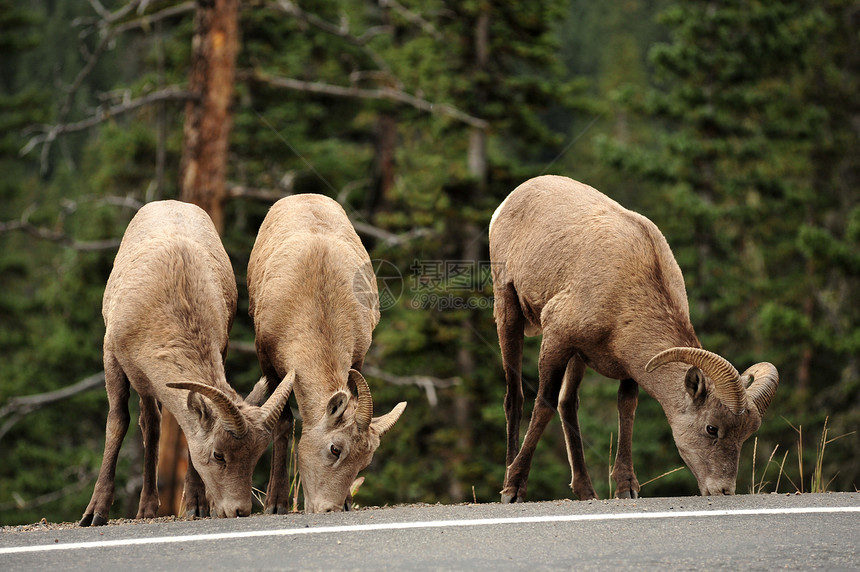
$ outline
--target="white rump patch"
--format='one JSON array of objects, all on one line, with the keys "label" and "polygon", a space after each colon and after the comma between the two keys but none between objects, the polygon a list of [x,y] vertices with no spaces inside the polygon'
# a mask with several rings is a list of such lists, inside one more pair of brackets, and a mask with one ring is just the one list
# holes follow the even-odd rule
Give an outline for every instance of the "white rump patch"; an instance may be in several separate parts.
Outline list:
[{"label": "white rump patch", "polygon": [[490,221],[488,233],[491,232],[493,224],[500,212],[503,208],[510,197],[512,193],[503,200],[494,212],[492,216]]}]

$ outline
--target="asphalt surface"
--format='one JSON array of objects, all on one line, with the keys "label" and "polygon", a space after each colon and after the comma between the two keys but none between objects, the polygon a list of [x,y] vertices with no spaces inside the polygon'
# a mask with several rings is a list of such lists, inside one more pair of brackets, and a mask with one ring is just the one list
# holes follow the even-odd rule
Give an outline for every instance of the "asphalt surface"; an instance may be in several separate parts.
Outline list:
[{"label": "asphalt surface", "polygon": [[0,570],[86,570],[90,571],[169,570],[535,570],[860,570],[860,493],[824,494],[667,498],[579,502],[570,500],[521,504],[425,505],[363,510],[341,514],[268,516],[258,515],[241,519],[215,519],[0,533]]}]

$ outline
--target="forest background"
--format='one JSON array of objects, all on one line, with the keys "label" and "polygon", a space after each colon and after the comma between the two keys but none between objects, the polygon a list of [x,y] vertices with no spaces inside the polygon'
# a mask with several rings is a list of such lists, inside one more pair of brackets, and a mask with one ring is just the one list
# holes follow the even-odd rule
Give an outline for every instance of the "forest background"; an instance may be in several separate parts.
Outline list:
[{"label": "forest background", "polygon": [[[375,455],[355,502],[362,506],[411,502],[497,501],[504,473],[504,382],[493,319],[486,230],[494,208],[519,182],[549,172],[584,181],[651,219],[663,230],[685,275],[693,323],[704,346],[729,358],[740,370],[757,361],[771,361],[780,369],[780,388],[755,439],[743,445],[738,492],[855,490],[860,479],[860,104],[860,2],[846,0],[706,1],[643,0],[498,2],[493,0],[205,1],[0,0],[0,524],[78,519],[88,502],[103,450],[107,401],[103,386],[101,297],[123,229],[141,204],[177,197],[203,203],[218,225],[236,273],[240,297],[227,363],[230,384],[245,394],[260,376],[247,309],[246,266],[257,229],[272,202],[290,193],[321,192],[343,203],[376,264],[383,308],[365,370],[379,412],[404,399],[410,406]],[[616,383],[589,372],[582,388],[580,419],[592,477],[601,498],[612,494],[608,476],[617,436]],[[642,394],[634,434],[634,458],[641,483],[683,466],[659,404]],[[537,450],[530,478],[530,500],[571,498],[570,477],[560,425],[554,420]],[[122,450],[112,517],[134,515],[141,479],[140,433],[133,424]],[[643,485],[642,496],[697,495],[695,477],[685,468]],[[523,376],[528,416],[536,387],[538,337],[526,342]],[[265,491],[269,458],[263,456],[254,486]],[[209,181],[192,181],[193,162]]]}]

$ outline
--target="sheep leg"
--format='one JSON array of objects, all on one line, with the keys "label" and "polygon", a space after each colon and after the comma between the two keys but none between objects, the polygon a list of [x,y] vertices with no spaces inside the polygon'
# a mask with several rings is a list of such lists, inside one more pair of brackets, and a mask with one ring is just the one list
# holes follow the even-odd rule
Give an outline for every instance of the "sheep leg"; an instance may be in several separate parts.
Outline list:
[{"label": "sheep leg", "polygon": [[536,401],[522,447],[513,462],[507,468],[504,487],[502,491],[502,502],[521,502],[526,498],[528,474],[537,444],[545,428],[554,415],[558,405],[560,391],[568,361],[571,357],[571,352],[557,343],[557,338],[545,330],[539,360],[539,384]]},{"label": "sheep leg", "polygon": [[139,423],[143,437],[144,453],[144,467],[143,484],[140,497],[139,509],[136,518],[152,518],[156,516],[159,508],[159,497],[157,485],[157,466],[160,434],[161,414],[158,402],[153,397],[140,397],[140,412]]},{"label": "sheep leg", "polygon": [[290,509],[291,500],[289,496],[290,486],[289,463],[290,457],[290,442],[293,425],[293,414],[288,404],[284,409],[274,429],[274,439],[272,453],[272,461],[265,505],[265,514],[287,514]]},{"label": "sheep leg", "polygon": [[191,461],[190,451],[188,457],[189,462],[185,477],[183,496],[185,507],[185,517],[205,517],[209,516],[210,508],[206,495],[205,484]]},{"label": "sheep leg", "polygon": [[616,484],[616,498],[638,498],[640,487],[633,468],[632,450],[633,428],[636,408],[638,404],[639,385],[632,379],[620,380],[618,395],[618,405],[619,423],[618,444],[616,458],[611,475]]},{"label": "sheep leg", "polygon": [[524,318],[516,292],[510,283],[495,298],[494,309],[507,388],[504,403],[507,428],[506,467],[512,464],[519,451],[520,428],[524,403],[521,374],[524,327]]},{"label": "sheep leg", "polygon": [[558,408],[562,423],[565,438],[568,457],[572,475],[571,488],[574,493],[580,500],[597,499],[597,495],[592,484],[585,461],[583,443],[578,418],[579,397],[578,393],[585,371],[585,364],[581,357],[575,355],[567,364]]},{"label": "sheep leg", "polygon": [[[287,514],[290,510],[291,503],[290,494],[290,477],[289,473],[290,447],[293,425],[293,415],[289,403],[284,408],[273,431],[272,459],[264,509],[266,514]],[[273,392],[286,374],[280,375],[269,361],[265,352],[258,347],[258,354],[263,372],[267,379],[270,392]]]},{"label": "sheep leg", "polygon": [[106,350],[104,354],[105,380],[109,404],[109,410],[107,418],[105,448],[99,474],[91,500],[79,523],[80,526],[100,526],[108,522],[110,508],[114,499],[115,473],[119,451],[130,424],[128,405],[130,394],[129,380],[112,353]]}]

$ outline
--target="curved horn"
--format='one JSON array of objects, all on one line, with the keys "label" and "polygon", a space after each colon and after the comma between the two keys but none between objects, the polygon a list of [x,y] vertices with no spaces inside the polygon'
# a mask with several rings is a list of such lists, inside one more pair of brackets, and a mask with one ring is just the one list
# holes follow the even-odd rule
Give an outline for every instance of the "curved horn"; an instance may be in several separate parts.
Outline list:
[{"label": "curved horn", "polygon": [[407,404],[406,402],[400,402],[388,413],[382,416],[372,419],[372,428],[377,432],[380,437],[390,430],[397,421],[405,409]]},{"label": "curved horn", "polygon": [[355,413],[355,420],[356,424],[361,431],[365,431],[369,428],[372,421],[373,409],[372,399],[369,387],[365,379],[360,372],[354,369],[350,369],[349,374],[349,381],[355,384],[358,395],[358,401]]},{"label": "curved horn", "polygon": [[237,405],[227,394],[215,387],[198,382],[186,381],[179,382],[168,382],[167,386],[172,388],[183,389],[199,393],[207,398],[213,403],[226,430],[232,434],[235,438],[240,439],[246,435],[248,430],[248,423],[245,417],[239,409]]},{"label": "curved horn", "polygon": [[779,376],[776,368],[773,364],[766,362],[760,362],[748,368],[742,375],[742,377],[750,376],[752,380],[751,385],[747,388],[747,392],[761,415],[763,416],[775,394],[779,381]]},{"label": "curved horn", "polygon": [[746,391],[741,383],[740,376],[732,364],[719,355],[701,348],[683,347],[677,347],[665,350],[654,356],[646,366],[646,371],[650,372],[664,364],[674,362],[681,362],[700,368],[714,383],[714,392],[718,399],[738,416],[746,410],[747,398]]},{"label": "curved horn", "polygon": [[295,378],[295,370],[290,370],[267,401],[261,407],[263,415],[263,426],[268,432],[272,432],[287,402],[292,389]]}]

